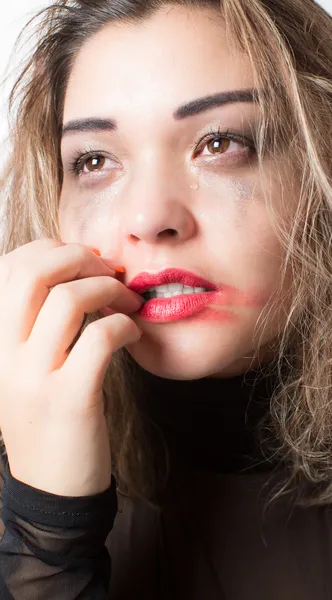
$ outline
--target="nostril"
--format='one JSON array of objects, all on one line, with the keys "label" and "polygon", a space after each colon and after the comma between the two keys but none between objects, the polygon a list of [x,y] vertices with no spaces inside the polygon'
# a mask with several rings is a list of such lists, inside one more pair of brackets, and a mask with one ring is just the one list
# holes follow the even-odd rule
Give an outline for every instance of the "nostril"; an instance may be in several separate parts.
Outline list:
[{"label": "nostril", "polygon": [[177,231],[174,229],[166,229],[158,234],[159,237],[170,236],[175,237],[177,235]]}]

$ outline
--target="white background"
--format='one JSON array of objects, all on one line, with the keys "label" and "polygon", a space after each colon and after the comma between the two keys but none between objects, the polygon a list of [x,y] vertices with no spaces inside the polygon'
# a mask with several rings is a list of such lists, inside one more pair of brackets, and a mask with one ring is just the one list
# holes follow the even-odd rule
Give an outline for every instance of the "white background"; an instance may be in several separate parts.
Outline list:
[{"label": "white background", "polygon": [[17,65],[19,58],[15,56],[14,60],[10,65],[10,60],[13,55],[14,44],[18,35],[31,16],[41,8],[49,4],[48,0],[0,0],[2,6],[0,24],[0,121],[0,142],[5,138],[7,131],[6,123],[7,121],[7,102],[8,94],[13,77],[4,82],[13,68],[13,64]]},{"label": "white background", "polygon": [[[40,8],[45,6],[49,3],[48,0],[0,0],[6,6],[1,9],[0,38],[0,81],[2,82],[4,78],[11,70],[11,65],[8,64],[11,56],[16,38],[20,31],[31,15]],[[0,87],[0,142],[5,139],[7,131],[6,122],[7,122],[6,111],[6,104],[11,80],[9,79],[6,84]],[[318,0],[318,1],[332,16],[332,0]],[[15,65],[18,59],[15,56]]]}]

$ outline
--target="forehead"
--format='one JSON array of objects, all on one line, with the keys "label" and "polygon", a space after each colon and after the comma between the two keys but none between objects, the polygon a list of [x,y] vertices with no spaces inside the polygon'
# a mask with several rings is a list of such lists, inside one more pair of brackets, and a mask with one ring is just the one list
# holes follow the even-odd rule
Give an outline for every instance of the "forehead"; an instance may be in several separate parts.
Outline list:
[{"label": "forehead", "polygon": [[226,34],[223,22],[218,12],[205,9],[188,10],[182,7],[165,7],[140,24],[116,23],[107,25],[85,43],[75,59],[66,92],[64,111],[64,121],[91,116],[107,116],[111,111],[121,122],[121,116],[127,118],[144,112],[148,114],[171,112],[175,106],[197,97],[221,91],[253,87],[253,76],[248,57],[233,48]]}]

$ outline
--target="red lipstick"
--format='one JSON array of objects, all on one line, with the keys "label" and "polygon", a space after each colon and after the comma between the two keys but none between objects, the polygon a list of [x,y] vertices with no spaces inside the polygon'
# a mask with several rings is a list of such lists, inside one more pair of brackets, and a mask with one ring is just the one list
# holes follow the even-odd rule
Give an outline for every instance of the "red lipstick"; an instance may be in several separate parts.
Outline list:
[{"label": "red lipstick", "polygon": [[[217,301],[217,297],[222,295],[227,286],[217,286],[209,281],[191,272],[181,269],[169,268],[157,273],[152,273],[144,272],[135,277],[128,285],[129,289],[141,295],[148,291],[150,288],[173,283],[179,283],[186,286],[204,288],[208,290],[207,292],[177,295],[169,298],[157,298],[149,299],[135,315],[149,321],[162,323],[174,321],[190,317],[203,310],[207,304],[221,304],[220,299]],[[222,303],[227,304],[226,297]]]},{"label": "red lipstick", "polygon": [[129,289],[141,295],[151,288],[172,283],[180,283],[180,284],[192,287],[201,287],[215,291],[218,289],[217,286],[193,273],[185,270],[174,268],[169,268],[157,273],[152,273],[144,272],[135,277],[127,286]]}]

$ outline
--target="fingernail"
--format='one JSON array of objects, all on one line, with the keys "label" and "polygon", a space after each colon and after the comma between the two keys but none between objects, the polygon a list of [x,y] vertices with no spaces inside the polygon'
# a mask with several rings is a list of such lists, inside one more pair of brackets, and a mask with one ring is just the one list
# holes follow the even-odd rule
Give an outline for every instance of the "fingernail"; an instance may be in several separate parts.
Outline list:
[{"label": "fingernail", "polygon": [[137,302],[137,310],[139,310],[146,301],[143,297],[135,293],[133,293],[132,297],[132,301],[135,302]]},{"label": "fingernail", "polygon": [[140,341],[141,337],[142,337],[143,333],[142,331],[138,329],[135,333],[133,333],[129,342],[128,343],[128,344],[133,343]]},{"label": "fingernail", "polygon": [[125,345],[130,345],[140,341],[141,338],[143,334],[144,333],[139,330],[140,331],[131,332],[128,335]]},{"label": "fingernail", "polygon": [[[124,274],[126,271],[125,267],[121,266],[112,266],[111,269],[112,270],[118,273]],[[101,257],[101,251],[95,248],[91,248],[92,252],[96,254],[97,256]]]},{"label": "fingernail", "polygon": [[146,301],[146,300],[143,296],[138,294],[134,292],[133,291],[134,297],[138,302],[140,302],[141,305],[145,303]]}]

